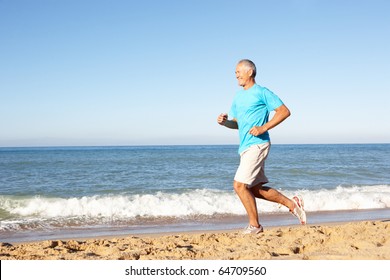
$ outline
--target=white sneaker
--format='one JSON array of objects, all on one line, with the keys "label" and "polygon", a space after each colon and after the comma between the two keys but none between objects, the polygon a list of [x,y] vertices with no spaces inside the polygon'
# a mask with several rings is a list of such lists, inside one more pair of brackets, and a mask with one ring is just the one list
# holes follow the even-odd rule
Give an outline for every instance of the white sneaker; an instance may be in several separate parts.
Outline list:
[{"label": "white sneaker", "polygon": [[263,232],[263,228],[260,224],[260,227],[255,227],[251,225],[248,225],[242,232],[242,234],[258,234],[262,232]]},{"label": "white sneaker", "polygon": [[303,198],[299,195],[292,197],[292,201],[294,202],[295,206],[293,211],[291,211],[292,214],[297,217],[302,225],[305,225],[306,223],[306,214],[304,210],[304,203]]}]

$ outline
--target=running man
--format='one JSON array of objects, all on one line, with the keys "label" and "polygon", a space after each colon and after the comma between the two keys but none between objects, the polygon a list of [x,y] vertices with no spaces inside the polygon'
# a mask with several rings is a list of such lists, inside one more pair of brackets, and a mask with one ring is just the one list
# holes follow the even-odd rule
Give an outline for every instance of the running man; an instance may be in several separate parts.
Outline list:
[{"label": "running man", "polygon": [[[252,61],[245,59],[237,63],[236,72],[235,71],[239,86],[244,87],[236,95],[233,101],[229,114],[220,114],[216,121],[221,125],[233,129],[238,129],[240,141],[239,149],[240,159],[240,164],[235,175],[233,185],[234,189],[246,210],[249,220],[249,224],[242,233],[249,234],[255,234],[260,233],[264,230],[259,221],[257,206],[255,198],[259,198],[286,206],[290,211],[294,215],[298,218],[301,224],[306,224],[306,217],[303,200],[300,196],[294,196],[291,200],[278,191],[264,185],[269,181],[265,175],[264,166],[271,145],[268,131],[278,125],[290,116],[290,111],[276,95],[268,89],[257,84],[255,80],[256,74],[256,66]],[[269,113],[275,111],[274,116],[269,121]]]}]

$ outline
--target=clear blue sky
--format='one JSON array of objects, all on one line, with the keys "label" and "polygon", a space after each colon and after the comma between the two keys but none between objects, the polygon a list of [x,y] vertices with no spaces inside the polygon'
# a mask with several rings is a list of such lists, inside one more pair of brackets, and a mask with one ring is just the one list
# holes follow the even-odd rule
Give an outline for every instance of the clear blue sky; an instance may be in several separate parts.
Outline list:
[{"label": "clear blue sky", "polygon": [[217,114],[227,112],[238,88],[234,72],[237,61],[243,58],[253,59],[258,68],[257,83],[274,91],[292,111],[292,116],[270,133],[274,143],[390,143],[390,1],[285,0],[281,1],[179,0],[175,1],[41,0],[0,0],[0,146],[96,145],[185,144],[238,144],[237,132],[219,126],[216,122]]}]

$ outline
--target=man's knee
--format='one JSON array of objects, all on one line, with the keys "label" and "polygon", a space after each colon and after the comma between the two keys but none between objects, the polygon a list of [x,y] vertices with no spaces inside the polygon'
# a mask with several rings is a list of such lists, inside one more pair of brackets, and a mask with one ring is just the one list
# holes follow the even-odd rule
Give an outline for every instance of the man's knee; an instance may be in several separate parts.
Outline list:
[{"label": "man's knee", "polygon": [[234,180],[233,185],[233,187],[236,193],[242,192],[243,190],[247,189],[247,187],[248,185],[244,183],[239,182]]}]

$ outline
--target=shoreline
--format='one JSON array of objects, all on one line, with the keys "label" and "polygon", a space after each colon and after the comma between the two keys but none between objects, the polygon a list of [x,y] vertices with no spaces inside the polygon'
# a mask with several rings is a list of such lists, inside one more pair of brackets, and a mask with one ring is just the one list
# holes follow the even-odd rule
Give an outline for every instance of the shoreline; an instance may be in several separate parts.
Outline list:
[{"label": "shoreline", "polygon": [[390,209],[376,209],[372,210],[336,211],[308,213],[309,224],[301,226],[291,214],[261,215],[261,222],[264,227],[264,232],[257,235],[242,235],[241,230],[246,224],[246,216],[220,218],[216,220],[209,220],[205,223],[192,226],[186,226],[169,227],[170,231],[157,230],[156,226],[151,226],[149,231],[126,231],[122,228],[115,230],[111,229],[99,232],[73,231],[62,236],[53,232],[45,235],[40,235],[41,240],[22,240],[17,238],[13,240],[0,238],[0,260],[195,260],[199,259],[208,260],[276,259],[308,260],[313,259],[349,259],[354,260],[361,259],[390,260]]},{"label": "shoreline", "polygon": [[346,222],[338,222],[319,225],[310,224],[305,226],[296,225],[292,226],[278,226],[266,228],[263,233],[256,235],[243,235],[238,230],[219,231],[142,234],[126,236],[62,240],[50,240],[15,244],[5,243],[0,243],[0,260],[7,260],[203,260],[242,260],[259,259],[282,260],[339,260],[343,259],[352,260],[390,260],[390,219],[385,220]]},{"label": "shoreline", "polygon": [[[141,225],[136,224],[127,226],[105,226],[86,228],[64,228],[42,231],[10,232],[0,233],[0,242],[13,243],[17,244],[50,240],[93,239],[123,237],[131,235],[138,235],[142,236],[155,235],[166,235],[178,233],[205,232],[227,232],[241,229],[246,226],[247,222],[246,216],[218,216],[214,217],[200,217],[192,219],[180,219],[167,221],[163,221],[159,223],[152,221],[146,222]],[[307,212],[308,218],[308,225],[319,225],[363,221],[383,220],[390,219],[390,208],[379,209],[359,210],[326,211],[318,212]],[[281,226],[291,226],[298,225],[296,218],[287,212],[286,213],[260,214],[260,219],[261,223],[265,229]]]}]

